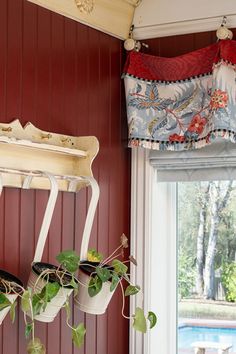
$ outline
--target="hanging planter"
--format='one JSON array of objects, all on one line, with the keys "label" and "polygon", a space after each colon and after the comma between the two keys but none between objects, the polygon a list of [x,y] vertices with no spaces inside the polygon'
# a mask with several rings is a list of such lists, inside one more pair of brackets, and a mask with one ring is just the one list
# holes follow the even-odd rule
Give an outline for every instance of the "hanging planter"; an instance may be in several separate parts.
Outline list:
[{"label": "hanging planter", "polygon": [[[31,288],[34,296],[35,294],[34,301],[39,302],[39,308],[34,307],[34,319],[44,322],[52,322],[60,310],[65,304],[73,289],[78,287],[78,284],[72,273],[77,270],[77,266],[79,262],[79,257],[78,257],[74,270],[68,270],[59,257],[59,262],[64,266],[61,269],[53,265],[49,264],[41,263],[42,256],[49,228],[58,192],[58,188],[57,183],[54,177],[47,173],[44,174],[50,179],[51,186],[51,190],[47,206],[41,228],[36,249],[31,272],[28,283],[28,288]],[[86,243],[88,241],[97,204],[99,195],[99,188],[94,178],[90,177],[84,177],[80,176],[79,183],[82,180],[91,185],[92,189],[92,195],[86,220],[85,224],[84,233],[89,236],[84,237],[84,242],[81,249],[88,247]],[[25,184],[26,188],[30,186],[31,180],[29,177]],[[41,307],[40,303],[43,297],[43,304]]]},{"label": "hanging planter", "polygon": [[[64,289],[63,284],[65,281],[65,273],[63,277],[64,271],[59,269],[53,265],[45,263],[41,263],[43,252],[56,202],[58,193],[58,185],[56,179],[50,174],[46,172],[41,173],[49,178],[51,189],[43,220],[40,231],[30,274],[27,287],[30,288],[34,297],[32,301],[38,305],[33,307],[33,311],[28,311],[28,316],[43,322],[52,322],[60,309],[64,304],[67,298],[74,289]],[[24,182],[23,188],[29,188],[32,180],[32,176],[28,176]]]},{"label": "hanging planter", "polygon": [[8,313],[14,305],[15,302],[17,298],[22,292],[23,288],[23,284],[22,283],[18,278],[11,274],[3,270],[0,270],[0,326]]},{"label": "hanging planter", "polygon": [[[1,325],[4,319],[10,310],[15,308],[15,302],[18,296],[22,293],[23,289],[23,285],[22,283],[18,278],[11,274],[3,270],[0,270],[0,325]],[[2,177],[0,174],[0,195],[1,195],[3,188]],[[15,311],[11,311],[12,314]]]},{"label": "hanging planter", "polygon": [[[142,308],[136,307],[135,312],[132,316],[127,316],[124,314],[125,306],[125,298],[131,296],[135,295],[140,292],[140,287],[132,283],[130,279],[128,265],[130,262],[137,266],[137,262],[133,256],[129,256],[128,259],[125,259],[125,249],[128,248],[128,239],[123,233],[120,239],[120,244],[105,260],[94,248],[87,251],[87,261],[80,262],[79,267],[79,274],[78,278],[79,286],[79,290],[74,302],[84,312],[97,315],[105,312],[110,301],[118,285],[120,286],[122,295],[122,312],[123,317],[133,321],[133,329],[146,333],[148,327],[146,323],[150,323],[149,327],[150,329],[154,327],[157,321],[156,315],[150,310],[146,316]],[[125,283],[129,284],[124,288]]]},{"label": "hanging planter", "polygon": [[104,260],[103,259],[102,255],[93,249],[87,252],[87,261],[81,262],[79,268],[78,280],[80,284],[78,293],[75,299],[75,302],[79,308],[81,310],[87,313],[94,314],[104,314],[119,282],[123,290],[122,282],[121,282],[123,278],[130,282],[127,273],[128,269],[127,265],[118,259],[119,256],[123,256],[124,249],[128,247],[127,237],[123,234],[120,240],[120,244],[112,254]]},{"label": "hanging planter", "polygon": [[72,275],[67,272],[63,269],[51,264],[40,262],[35,262],[32,266],[30,277],[28,283],[28,287],[32,289],[34,296],[34,301],[39,303],[34,307],[35,312],[34,315],[34,319],[44,322],[52,322],[71,294],[73,292],[74,286],[70,285],[73,279]]},{"label": "hanging planter", "polygon": [[[90,314],[96,314],[96,315],[105,313],[106,309],[109,304],[114,292],[115,288],[118,286],[118,281],[113,290],[112,285],[112,277],[104,282],[100,291],[94,296],[90,296],[92,295],[90,291],[91,279],[95,285],[96,279],[96,270],[98,266],[99,268],[99,263],[89,262],[88,261],[83,264],[82,262],[80,265],[78,277],[79,285],[80,283],[79,291],[75,299],[76,304],[80,310]],[[109,272],[109,267],[104,266],[104,267],[100,269],[107,269]]]}]

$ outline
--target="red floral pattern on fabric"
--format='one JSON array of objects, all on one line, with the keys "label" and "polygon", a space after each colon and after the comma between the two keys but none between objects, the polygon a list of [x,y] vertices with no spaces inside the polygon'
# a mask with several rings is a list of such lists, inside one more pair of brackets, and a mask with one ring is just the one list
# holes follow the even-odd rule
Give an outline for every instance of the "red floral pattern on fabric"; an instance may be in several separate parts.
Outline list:
[{"label": "red floral pattern on fabric", "polygon": [[130,53],[126,64],[125,83],[130,142],[128,146],[139,146],[159,150],[174,150],[179,151],[189,149],[201,148],[219,138],[223,138],[236,143],[236,107],[235,103],[236,91],[236,41],[225,40],[214,44],[208,47],[174,58],[162,58],[134,52]]},{"label": "red floral pattern on fabric", "polygon": [[207,121],[206,118],[200,116],[202,115],[198,114],[194,116],[188,128],[188,131],[192,133],[197,133],[198,135],[202,133],[206,124]]},{"label": "red floral pattern on fabric", "polygon": [[218,89],[214,91],[211,97],[210,105],[213,110],[215,110],[221,108],[225,108],[227,105],[228,100],[228,96],[227,92],[223,91],[222,91],[219,89]]},{"label": "red floral pattern on fabric", "polygon": [[185,137],[178,134],[173,134],[169,136],[169,141],[172,142],[183,142],[185,141]]}]

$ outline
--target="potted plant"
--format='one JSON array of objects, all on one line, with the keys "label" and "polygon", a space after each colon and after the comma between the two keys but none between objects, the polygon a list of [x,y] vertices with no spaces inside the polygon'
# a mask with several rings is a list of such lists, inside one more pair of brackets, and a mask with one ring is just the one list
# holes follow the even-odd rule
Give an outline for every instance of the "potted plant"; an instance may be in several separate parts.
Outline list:
[{"label": "potted plant", "polygon": [[[121,287],[123,302],[122,311],[122,315],[126,318],[130,319],[130,317],[125,316],[124,311],[125,303],[125,299],[127,296],[136,295],[140,290],[139,286],[131,282],[128,272],[128,268],[127,264],[131,262],[137,266],[137,262],[131,255],[128,260],[124,260],[124,249],[128,247],[128,238],[123,234],[120,239],[120,245],[107,258],[103,259],[102,255],[92,248],[88,252],[86,261],[80,262],[79,267],[78,281],[79,283],[79,290],[75,299],[76,305],[83,311],[92,314],[100,314],[104,313],[114,292],[118,285]],[[145,317],[143,309],[137,307],[134,314],[131,318],[133,321],[133,327],[137,330],[145,333],[147,329],[147,319],[150,323],[150,328],[154,327],[157,321],[156,316],[153,312],[149,311],[147,317]],[[125,282],[128,284],[125,289],[123,283]]]},{"label": "potted plant", "polygon": [[[95,307],[97,313],[105,310],[111,297],[118,285],[121,287],[123,300],[122,311],[122,315],[128,319],[133,319],[133,328],[144,333],[147,331],[147,321],[150,322],[150,328],[154,327],[156,323],[156,315],[150,311],[145,318],[143,309],[137,307],[134,314],[131,318],[124,315],[125,299],[128,296],[135,295],[140,291],[140,287],[131,283],[128,271],[127,263],[132,262],[136,265],[135,259],[131,256],[126,260],[117,259],[124,256],[124,249],[128,247],[128,240],[126,236],[122,235],[119,247],[108,257],[105,260],[100,253],[93,249],[88,251],[87,261],[80,262],[80,258],[75,252],[70,250],[61,252],[56,258],[59,263],[58,267],[47,263],[37,262],[33,264],[33,275],[31,274],[27,289],[24,289],[21,282],[14,277],[12,280],[2,277],[4,281],[1,289],[4,289],[5,293],[0,300],[0,313],[6,309],[11,310],[11,316],[14,321],[14,312],[16,301],[12,306],[12,301],[8,299],[8,295],[21,296],[21,309],[24,313],[25,325],[25,334],[27,338],[31,336],[27,349],[27,354],[46,354],[45,348],[40,339],[35,337],[35,320],[39,320],[45,322],[51,322],[63,306],[67,312],[66,323],[72,330],[72,339],[75,346],[80,347],[83,343],[86,331],[83,322],[76,326],[70,325],[70,314],[69,297],[74,290],[75,300],[80,307],[81,301],[85,301],[81,306],[86,309],[89,307],[90,314]],[[127,282],[128,286],[124,289],[123,281]],[[76,274],[79,269],[79,274],[76,279]]]},{"label": "potted plant", "polygon": [[64,251],[55,258],[62,264],[59,266],[41,262],[37,262],[33,264],[31,273],[27,288],[22,295],[21,304],[21,308],[25,315],[26,323],[25,333],[27,338],[31,334],[32,338],[29,343],[27,349],[28,354],[45,354],[45,349],[39,338],[35,338],[34,333],[35,319],[44,322],[51,322],[63,306],[66,310],[67,315],[66,324],[72,329],[72,339],[75,346],[79,347],[83,344],[84,336],[86,331],[83,323],[81,323],[77,326],[73,326],[69,323],[70,315],[69,296],[78,289],[78,282],[75,276],[75,272],[78,270],[79,258],[74,251]]},{"label": "potted plant", "polygon": [[0,270],[0,325],[1,325],[8,312],[10,311],[10,314],[13,321],[14,319],[14,309],[16,305],[16,300],[19,295],[23,292],[23,284],[18,278],[11,274],[3,270]]},{"label": "potted plant", "polygon": [[32,266],[30,277],[28,283],[28,288],[30,288],[32,292],[33,298],[33,303],[34,319],[44,322],[52,322],[69,297],[72,293],[76,283],[72,283],[73,275],[64,268],[61,268],[51,264],[47,263],[39,262],[35,262]]}]

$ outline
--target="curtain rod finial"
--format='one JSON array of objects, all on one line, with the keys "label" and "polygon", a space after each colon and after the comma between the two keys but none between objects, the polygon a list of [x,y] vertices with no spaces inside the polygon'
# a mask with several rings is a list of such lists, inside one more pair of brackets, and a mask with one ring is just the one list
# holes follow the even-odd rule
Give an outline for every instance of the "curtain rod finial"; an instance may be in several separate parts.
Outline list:
[{"label": "curtain rod finial", "polygon": [[233,34],[231,30],[226,27],[227,20],[227,16],[223,16],[222,22],[220,26],[217,30],[216,33],[216,37],[217,35],[218,40],[223,40],[230,39],[230,41],[233,37]]}]

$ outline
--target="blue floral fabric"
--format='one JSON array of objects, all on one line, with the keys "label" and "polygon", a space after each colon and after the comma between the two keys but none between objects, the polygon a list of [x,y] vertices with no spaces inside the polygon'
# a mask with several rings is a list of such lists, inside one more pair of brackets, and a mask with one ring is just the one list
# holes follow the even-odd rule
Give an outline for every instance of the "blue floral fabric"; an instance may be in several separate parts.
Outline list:
[{"label": "blue floral fabric", "polygon": [[162,150],[181,150],[199,148],[214,141],[218,137],[224,138],[236,142],[236,77],[235,64],[221,58],[217,62],[213,62],[211,72],[192,77],[172,81],[158,80],[135,76],[129,73],[129,68],[124,75],[127,107],[127,111],[129,134],[129,146],[132,147],[140,146],[153,149]]}]

